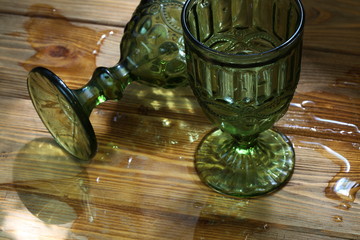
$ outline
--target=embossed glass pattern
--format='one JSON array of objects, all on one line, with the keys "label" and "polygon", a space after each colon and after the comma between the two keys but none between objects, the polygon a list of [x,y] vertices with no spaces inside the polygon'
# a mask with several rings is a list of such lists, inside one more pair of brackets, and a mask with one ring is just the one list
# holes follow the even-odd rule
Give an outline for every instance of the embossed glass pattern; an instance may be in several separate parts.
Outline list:
[{"label": "embossed glass pattern", "polygon": [[59,144],[71,154],[80,159],[87,160],[95,155],[97,147],[95,133],[89,120],[89,116],[93,108],[107,100],[120,100],[125,89],[131,82],[136,81],[152,86],[167,88],[171,88],[187,85],[186,65],[180,16],[184,1],[168,0],[142,0],[125,29],[123,38],[121,42],[121,58],[118,64],[110,68],[100,67],[95,70],[91,79],[86,86],[80,89],[72,90],[67,87],[61,79],[49,70],[41,67],[33,69],[28,76],[28,89],[35,108],[45,125]]},{"label": "embossed glass pattern", "polygon": [[204,138],[195,155],[195,165],[201,179],[212,188],[223,193],[238,196],[253,196],[270,192],[289,180],[294,168],[295,155],[291,143],[283,134],[271,129],[274,123],[285,114],[296,89],[300,73],[302,38],[304,14],[300,0],[233,0],[188,0],[185,5],[182,16],[190,84],[197,99],[207,117],[220,129],[214,131]]}]

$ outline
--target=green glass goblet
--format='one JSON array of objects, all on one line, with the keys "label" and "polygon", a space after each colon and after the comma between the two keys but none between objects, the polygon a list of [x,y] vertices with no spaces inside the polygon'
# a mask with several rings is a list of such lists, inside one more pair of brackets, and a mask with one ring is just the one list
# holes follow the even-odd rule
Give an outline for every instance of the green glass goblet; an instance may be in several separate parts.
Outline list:
[{"label": "green glass goblet", "polygon": [[171,88],[186,85],[187,81],[186,65],[180,16],[184,1],[180,0],[142,0],[127,25],[120,46],[121,58],[118,64],[110,68],[100,67],[95,70],[91,79],[86,86],[75,90],[69,89],[61,79],[49,70],[41,67],[34,68],[28,75],[28,90],[34,106],[43,122],[58,143],[71,154],[80,159],[87,160],[95,155],[97,147],[95,134],[89,119],[92,110],[99,104],[107,100],[120,100],[125,89],[131,82],[136,81],[152,86]]},{"label": "green glass goblet", "polygon": [[285,135],[270,128],[285,114],[292,99],[299,80],[304,19],[304,11],[300,0],[187,0],[182,13],[182,20],[189,80],[194,94],[207,117],[218,129],[207,135],[202,141],[195,154],[195,167],[202,181],[215,190],[225,194],[242,197],[256,196],[271,192],[287,182],[293,173],[295,158],[294,150],[290,141]]}]

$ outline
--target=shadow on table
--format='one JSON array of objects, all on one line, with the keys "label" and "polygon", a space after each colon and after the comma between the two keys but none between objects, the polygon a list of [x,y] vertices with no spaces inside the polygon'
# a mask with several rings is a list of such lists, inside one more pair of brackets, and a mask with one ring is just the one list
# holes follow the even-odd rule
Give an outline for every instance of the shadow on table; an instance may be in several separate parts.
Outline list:
[{"label": "shadow on table", "polygon": [[40,138],[27,143],[19,152],[15,160],[13,168],[13,186],[16,190],[21,200],[28,210],[35,216],[47,224],[62,224],[71,222],[77,219],[78,216],[88,209],[89,199],[89,193],[88,175],[84,167],[75,159],[63,151],[53,139],[47,138]]}]

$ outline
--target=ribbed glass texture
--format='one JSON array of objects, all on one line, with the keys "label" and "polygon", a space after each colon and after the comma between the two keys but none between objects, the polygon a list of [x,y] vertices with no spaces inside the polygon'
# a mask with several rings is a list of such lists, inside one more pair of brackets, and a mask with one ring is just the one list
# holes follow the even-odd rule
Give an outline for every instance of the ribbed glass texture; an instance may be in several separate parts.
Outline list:
[{"label": "ribbed glass texture", "polygon": [[[298,18],[299,13],[294,1],[284,0],[260,0],[218,1],[191,1],[193,5],[189,11],[189,30],[198,41],[203,44],[203,48],[188,40],[187,56],[189,60],[188,67],[194,92],[208,117],[213,122],[220,128],[236,136],[242,137],[256,134],[269,128],[286,112],[293,95],[299,79],[301,55],[301,38],[299,37],[285,46],[276,49],[287,41],[295,33],[298,22],[293,20]],[[220,52],[227,54],[218,54]]]},{"label": "ribbed glass texture", "polygon": [[182,18],[188,72],[190,84],[198,101],[208,118],[220,129],[209,133],[202,141],[195,154],[195,166],[202,181],[219,192],[242,197],[260,195],[273,191],[289,180],[294,169],[295,155],[291,143],[285,135],[270,129],[286,112],[294,94],[300,75],[302,39],[304,13],[300,0],[190,0],[185,3]]}]

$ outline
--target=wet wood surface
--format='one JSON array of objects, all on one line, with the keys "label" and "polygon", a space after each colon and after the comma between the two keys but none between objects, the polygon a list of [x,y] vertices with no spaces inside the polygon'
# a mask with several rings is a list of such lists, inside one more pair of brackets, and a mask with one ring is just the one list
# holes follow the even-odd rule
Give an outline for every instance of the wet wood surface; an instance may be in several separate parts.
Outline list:
[{"label": "wet wood surface", "polygon": [[113,66],[120,57],[119,45],[124,27],[139,2],[127,0],[52,1],[34,0],[0,0],[0,239],[239,239],[360,239],[360,112],[360,2],[356,0],[302,0],[306,10],[306,22],[301,79],[289,111],[275,126],[292,140],[296,153],[296,167],[291,181],[284,187],[271,195],[252,199],[238,199],[215,193],[200,182],[193,166],[193,155],[201,140],[213,127],[203,114],[190,89],[186,87],[174,90],[157,89],[134,83],[128,87],[122,100],[118,102],[106,102],[95,109],[90,117],[98,139],[99,151],[90,163],[79,163],[65,154],[52,139],[33,108],[27,92],[26,83],[27,72],[34,66],[45,66],[56,72],[72,88],[80,87],[87,82],[96,66]]}]

